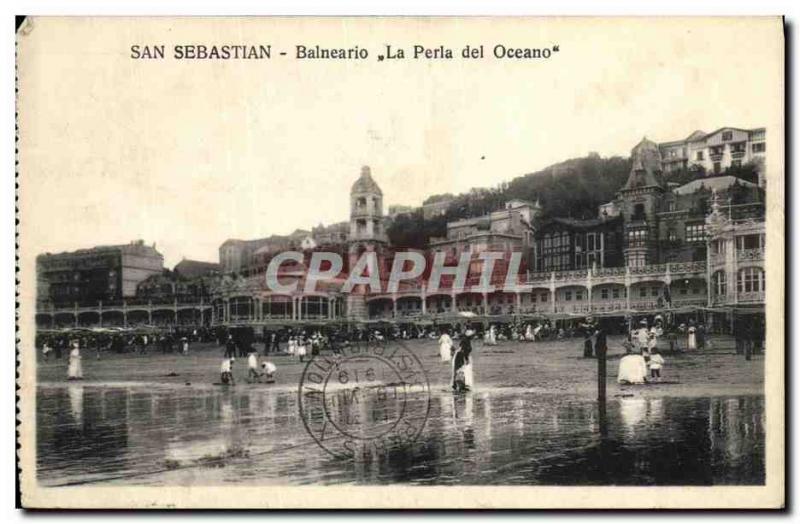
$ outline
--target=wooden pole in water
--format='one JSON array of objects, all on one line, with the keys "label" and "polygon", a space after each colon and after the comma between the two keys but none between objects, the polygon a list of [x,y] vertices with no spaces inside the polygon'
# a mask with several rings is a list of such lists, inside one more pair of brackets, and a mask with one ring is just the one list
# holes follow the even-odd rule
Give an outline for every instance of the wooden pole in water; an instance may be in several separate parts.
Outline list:
[{"label": "wooden pole in water", "polygon": [[604,343],[597,348],[597,360],[598,366],[597,368],[598,372],[597,376],[598,396],[598,401],[604,404],[606,399],[606,348]]},{"label": "wooden pole in water", "polygon": [[607,345],[605,332],[601,331],[598,336],[602,342],[596,346],[597,369],[598,371],[597,377],[599,418],[600,434],[604,437],[607,433],[606,394],[606,367]]}]

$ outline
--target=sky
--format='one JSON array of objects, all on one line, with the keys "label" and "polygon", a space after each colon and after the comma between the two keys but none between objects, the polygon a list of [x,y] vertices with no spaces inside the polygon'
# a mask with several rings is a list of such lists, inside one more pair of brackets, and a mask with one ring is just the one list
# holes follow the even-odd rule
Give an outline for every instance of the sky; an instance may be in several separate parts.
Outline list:
[{"label": "sky", "polygon": [[[657,142],[682,138],[697,129],[710,131],[723,126],[767,128],[770,145],[782,136],[782,41],[778,19],[444,19],[124,19],[35,19],[31,32],[19,37],[20,204],[26,253],[55,252],[142,239],[157,246],[169,268],[184,257],[217,262],[219,245],[228,238],[256,238],[348,219],[350,187],[366,164],[384,193],[384,204],[419,205],[428,195],[491,186],[566,159],[596,152],[603,156],[626,155],[644,135]],[[174,44],[188,44],[269,44],[289,55],[267,61],[221,61],[131,60],[130,45]],[[457,56],[465,45],[484,45],[485,59],[376,61],[386,43],[409,51],[414,44],[451,47]],[[297,45],[368,48],[371,57],[358,61],[302,61],[291,58]],[[560,47],[549,60],[494,59],[490,52],[498,42],[511,47]],[[770,146],[768,163],[782,157]]]}]

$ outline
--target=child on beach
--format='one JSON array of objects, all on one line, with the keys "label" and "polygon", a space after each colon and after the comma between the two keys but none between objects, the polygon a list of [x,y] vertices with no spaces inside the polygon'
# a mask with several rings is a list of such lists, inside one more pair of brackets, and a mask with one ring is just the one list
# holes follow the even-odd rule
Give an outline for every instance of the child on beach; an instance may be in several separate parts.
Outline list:
[{"label": "child on beach", "polygon": [[275,365],[269,361],[264,361],[261,365],[261,375],[265,378],[267,383],[273,383],[275,380],[274,376],[277,369]]},{"label": "child on beach", "polygon": [[232,366],[236,359],[232,357],[230,358],[225,358],[221,365],[221,383],[226,384],[235,385],[235,383],[232,371]]},{"label": "child on beach", "polygon": [[655,380],[660,380],[661,374],[661,370],[666,361],[663,358],[658,352],[657,348],[654,348],[649,360],[649,365],[651,378]]},{"label": "child on beach", "polygon": [[657,352],[657,336],[655,330],[651,330],[648,336],[647,349],[648,354],[651,354]]}]

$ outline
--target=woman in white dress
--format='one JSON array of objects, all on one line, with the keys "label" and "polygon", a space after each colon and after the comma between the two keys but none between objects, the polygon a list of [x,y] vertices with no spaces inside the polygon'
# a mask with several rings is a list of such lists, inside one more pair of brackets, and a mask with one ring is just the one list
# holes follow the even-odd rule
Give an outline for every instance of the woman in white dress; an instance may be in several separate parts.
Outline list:
[{"label": "woman in white dress", "polygon": [[691,325],[688,329],[688,350],[694,350],[697,348],[696,339],[696,330],[695,326]]},{"label": "woman in white dress", "polygon": [[290,337],[288,340],[287,349],[287,351],[290,356],[294,356],[295,354],[296,345],[296,341],[294,337]]},{"label": "woman in white dress", "polygon": [[534,336],[533,329],[531,325],[532,324],[528,324],[527,323],[525,333],[525,337],[524,335],[525,340],[530,342],[534,341]]},{"label": "woman in white dress", "polygon": [[305,357],[307,353],[306,345],[306,341],[303,337],[299,337],[297,344],[297,354],[299,357],[300,362],[303,362]]},{"label": "woman in white dress", "polygon": [[78,341],[72,341],[72,349],[69,355],[68,374],[68,380],[83,380],[81,359]]},{"label": "woman in white dress", "polygon": [[640,354],[630,354],[625,356],[620,360],[618,372],[617,382],[621,384],[643,384],[646,382],[647,366],[644,357]]},{"label": "woman in white dress", "polygon": [[442,362],[449,362],[451,358],[453,343],[452,339],[448,333],[443,330],[439,340],[440,358]]},{"label": "woman in white dress", "polygon": [[496,332],[493,324],[489,329],[485,335],[484,340],[484,344],[493,346],[497,345]]}]

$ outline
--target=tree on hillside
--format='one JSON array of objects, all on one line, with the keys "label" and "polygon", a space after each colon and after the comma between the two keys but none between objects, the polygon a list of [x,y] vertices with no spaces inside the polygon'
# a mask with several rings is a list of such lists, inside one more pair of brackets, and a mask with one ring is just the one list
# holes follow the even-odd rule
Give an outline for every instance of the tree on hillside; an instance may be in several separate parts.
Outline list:
[{"label": "tree on hillside", "polygon": [[390,241],[397,246],[423,248],[431,236],[446,236],[446,222],[455,220],[483,215],[502,208],[507,200],[518,199],[533,201],[539,200],[543,207],[545,215],[579,218],[596,218],[598,206],[613,199],[620,187],[624,186],[630,171],[630,159],[619,157],[603,158],[593,154],[586,157],[565,161],[537,172],[524,175],[492,188],[475,188],[466,193],[455,195],[438,195],[425,200],[429,204],[432,198],[445,197],[453,199],[445,215],[425,221],[420,212],[397,218],[387,231]]}]

